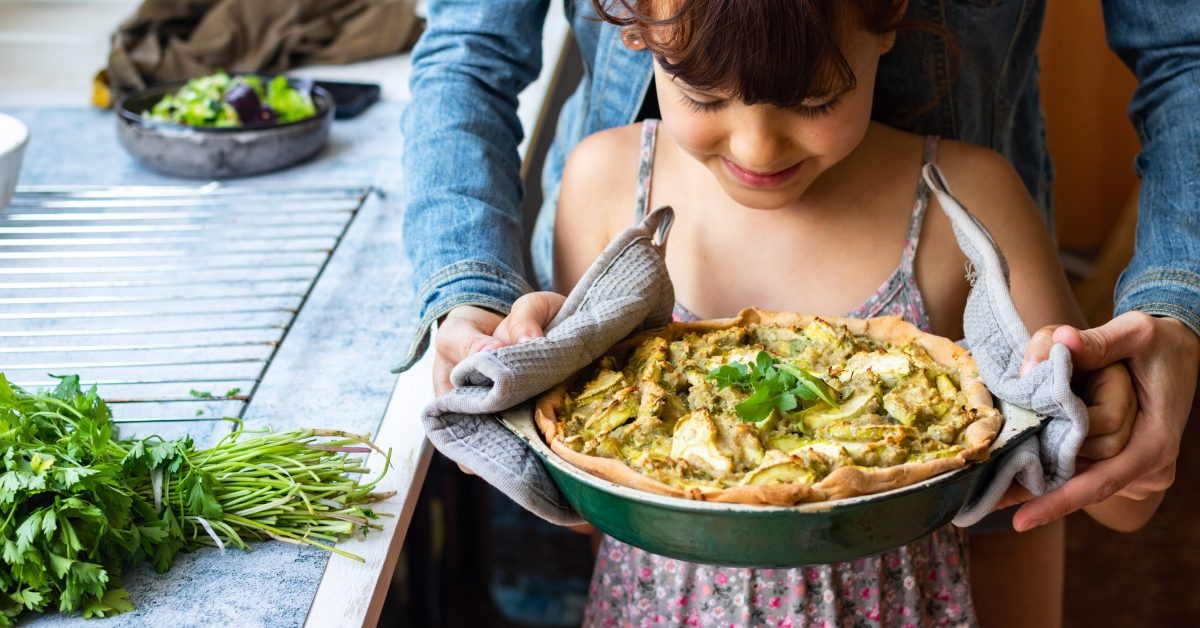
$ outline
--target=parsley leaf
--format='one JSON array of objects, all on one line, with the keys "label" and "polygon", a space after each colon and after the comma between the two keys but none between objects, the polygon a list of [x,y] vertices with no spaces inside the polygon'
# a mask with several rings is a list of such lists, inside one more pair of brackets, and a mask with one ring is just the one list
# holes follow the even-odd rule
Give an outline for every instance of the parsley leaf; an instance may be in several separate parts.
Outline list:
[{"label": "parsley leaf", "polygon": [[814,374],[791,365],[784,364],[764,351],[760,351],[753,362],[748,365],[737,362],[731,362],[709,372],[708,377],[721,389],[733,386],[751,393],[747,399],[734,407],[740,419],[749,422],[760,422],[768,418],[774,410],[784,414],[801,406],[801,401],[814,401],[819,399],[831,406],[837,407],[838,402],[826,383]]},{"label": "parsley leaf", "polygon": [[734,362],[720,366],[709,373],[708,378],[713,379],[720,388],[725,388],[731,386],[736,386],[745,390],[749,390],[749,385],[746,380],[750,370],[743,364]]}]

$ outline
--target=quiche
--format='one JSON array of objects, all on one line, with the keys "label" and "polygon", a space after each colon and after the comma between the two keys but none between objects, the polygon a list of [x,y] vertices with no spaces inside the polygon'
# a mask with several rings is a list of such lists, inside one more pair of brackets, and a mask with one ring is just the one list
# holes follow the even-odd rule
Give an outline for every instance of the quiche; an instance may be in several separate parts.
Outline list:
[{"label": "quiche", "polygon": [[538,399],[534,413],[538,429],[553,451],[578,468],[625,486],[683,498],[753,504],[789,505],[869,494],[905,486],[985,458],[1003,422],[967,351],[949,340],[923,332],[896,316],[867,319],[831,318],[751,309],[732,319],[673,324],[625,340],[587,368]]}]

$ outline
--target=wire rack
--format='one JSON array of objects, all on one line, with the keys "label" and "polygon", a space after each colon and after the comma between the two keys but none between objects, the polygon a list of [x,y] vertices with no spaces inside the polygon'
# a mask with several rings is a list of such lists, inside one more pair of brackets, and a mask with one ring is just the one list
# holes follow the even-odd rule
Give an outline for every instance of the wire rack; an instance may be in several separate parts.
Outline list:
[{"label": "wire rack", "polygon": [[112,408],[115,422],[132,424],[213,422],[242,415],[297,314],[371,189],[367,187],[325,186],[247,187],[212,185],[197,187],[20,187],[10,207],[0,210],[0,369],[10,381],[28,389],[56,385],[53,375],[78,374],[85,385],[96,384]]}]

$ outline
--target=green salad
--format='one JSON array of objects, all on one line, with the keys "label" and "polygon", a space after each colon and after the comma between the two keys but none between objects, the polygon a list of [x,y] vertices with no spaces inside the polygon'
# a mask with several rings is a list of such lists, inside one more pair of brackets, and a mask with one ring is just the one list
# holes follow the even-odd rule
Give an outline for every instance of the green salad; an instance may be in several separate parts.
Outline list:
[{"label": "green salad", "polygon": [[278,75],[265,82],[257,75],[231,76],[225,72],[220,71],[211,75],[192,79],[175,93],[168,94],[143,115],[153,120],[183,124],[198,127],[231,128],[241,127],[254,128],[299,121],[316,115],[317,111],[311,95],[311,84],[306,81],[289,82],[287,77]]}]

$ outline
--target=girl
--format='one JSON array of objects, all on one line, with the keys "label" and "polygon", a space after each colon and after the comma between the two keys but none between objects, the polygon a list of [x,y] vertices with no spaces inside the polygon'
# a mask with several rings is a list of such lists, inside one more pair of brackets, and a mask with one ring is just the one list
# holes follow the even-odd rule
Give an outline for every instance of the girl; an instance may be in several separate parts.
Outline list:
[{"label": "girl", "polygon": [[[626,27],[627,45],[648,48],[655,58],[655,83],[662,119],[598,133],[580,144],[569,159],[562,179],[555,235],[555,281],[557,292],[568,293],[610,239],[654,206],[669,205],[677,210],[666,258],[677,296],[676,319],[730,317],[746,306],[831,315],[900,315],[925,330],[954,339],[962,336],[961,317],[969,287],[951,226],[919,177],[921,165],[936,160],[961,199],[992,232],[1010,262],[1014,300],[1031,330],[1056,321],[1082,323],[1045,229],[1021,181],[1007,162],[989,150],[913,135],[870,121],[876,65],[903,27],[904,0],[620,0],[614,4],[593,0],[601,18]],[[589,625],[825,624],[957,625],[977,622],[968,581],[966,536],[959,528],[947,527],[906,546],[850,563],[767,570],[712,567],[670,560],[605,537],[598,554],[585,621]],[[988,591],[1017,586],[1025,593],[995,620],[1026,625],[1057,625],[1062,568],[1062,526],[1048,525],[1005,547],[1005,555],[1026,567],[1017,582],[988,583]],[[1125,529],[1141,525],[1157,505],[1115,498],[1088,510],[1104,523]],[[1122,369],[1110,369],[1093,385],[1120,399],[1133,398],[1128,378]],[[1119,433],[1125,412],[1096,412],[1091,435]],[[513,307],[554,313],[562,298],[535,292]],[[980,552],[1000,560],[999,554],[982,541]]]}]

